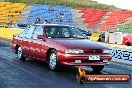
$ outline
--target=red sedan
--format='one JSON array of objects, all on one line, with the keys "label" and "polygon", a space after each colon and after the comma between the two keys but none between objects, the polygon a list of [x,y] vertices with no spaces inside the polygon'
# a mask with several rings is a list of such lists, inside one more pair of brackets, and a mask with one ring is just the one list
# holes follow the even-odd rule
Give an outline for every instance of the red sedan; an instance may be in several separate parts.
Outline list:
[{"label": "red sedan", "polygon": [[123,43],[121,44],[125,45],[132,46],[132,34],[129,34],[124,37],[123,38]]},{"label": "red sedan", "polygon": [[49,64],[49,68],[54,71],[59,71],[62,66],[60,65],[71,66],[91,66],[91,68],[95,71],[100,72],[108,62],[112,59],[112,55],[110,53],[110,49],[105,46],[92,41],[87,39],[85,35],[83,34],[78,30],[72,27],[66,25],[48,24],[36,24],[38,25],[33,25],[31,26],[21,34],[17,35],[14,35],[13,42],[12,40],[13,45],[13,49],[18,56],[19,59],[22,60],[26,60],[27,57],[35,59],[46,62]]}]

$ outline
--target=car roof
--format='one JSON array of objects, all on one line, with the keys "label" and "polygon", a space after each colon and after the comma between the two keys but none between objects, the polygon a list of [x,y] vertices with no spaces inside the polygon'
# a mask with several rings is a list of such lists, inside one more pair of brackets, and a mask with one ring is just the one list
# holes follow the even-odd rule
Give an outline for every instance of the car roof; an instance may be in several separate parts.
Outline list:
[{"label": "car roof", "polygon": [[69,26],[69,25],[57,24],[35,24],[33,25],[45,26]]}]

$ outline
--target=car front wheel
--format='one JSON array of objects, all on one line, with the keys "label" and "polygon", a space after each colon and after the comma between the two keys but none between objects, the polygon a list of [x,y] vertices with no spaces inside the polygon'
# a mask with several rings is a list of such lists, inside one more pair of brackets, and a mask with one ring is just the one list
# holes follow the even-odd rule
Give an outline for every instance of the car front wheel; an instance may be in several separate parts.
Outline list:
[{"label": "car front wheel", "polygon": [[102,70],[104,67],[104,65],[100,65],[102,66],[91,66],[91,68],[92,68],[94,72],[99,73],[101,70],[102,72]]},{"label": "car front wheel", "polygon": [[17,56],[19,60],[25,61],[26,59],[26,58],[23,54],[22,49],[23,48],[19,47],[17,49]]},{"label": "car front wheel", "polygon": [[60,65],[58,59],[56,50],[51,50],[49,54],[48,61],[49,68],[53,71],[60,71]]}]

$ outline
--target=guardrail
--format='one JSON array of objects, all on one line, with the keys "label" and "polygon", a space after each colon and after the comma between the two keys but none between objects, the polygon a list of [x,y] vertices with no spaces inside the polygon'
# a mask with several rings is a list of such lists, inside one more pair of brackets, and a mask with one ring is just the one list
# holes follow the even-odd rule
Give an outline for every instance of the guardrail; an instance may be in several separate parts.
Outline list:
[{"label": "guardrail", "polygon": [[112,61],[113,61],[126,64],[132,65],[132,50],[122,50],[118,48],[112,48],[111,51],[112,57]]},{"label": "guardrail", "polygon": [[6,39],[12,40],[13,38],[14,33],[15,34],[19,34],[23,32],[22,31],[21,29],[11,28],[0,28],[0,37]]}]

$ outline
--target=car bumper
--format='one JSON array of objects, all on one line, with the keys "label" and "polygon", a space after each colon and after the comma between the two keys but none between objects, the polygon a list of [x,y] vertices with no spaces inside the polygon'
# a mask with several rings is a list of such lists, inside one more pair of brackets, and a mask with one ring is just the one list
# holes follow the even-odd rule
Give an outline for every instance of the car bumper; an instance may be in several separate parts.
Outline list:
[{"label": "car bumper", "polygon": [[91,63],[92,62],[87,63],[89,62],[86,63],[82,62],[84,63],[80,63],[70,62],[62,62],[61,64],[68,66],[88,66],[101,65],[105,65],[109,63],[99,62],[93,62]]},{"label": "car bumper", "polygon": [[[89,58],[87,58],[91,55],[76,55],[62,54],[64,55],[59,55],[59,60],[61,64],[68,66],[87,66],[100,65],[104,65],[108,64],[111,59],[112,59],[112,55],[111,54],[107,55],[100,55],[100,60],[89,60]],[[77,63],[76,61],[78,60],[82,62]]]}]

